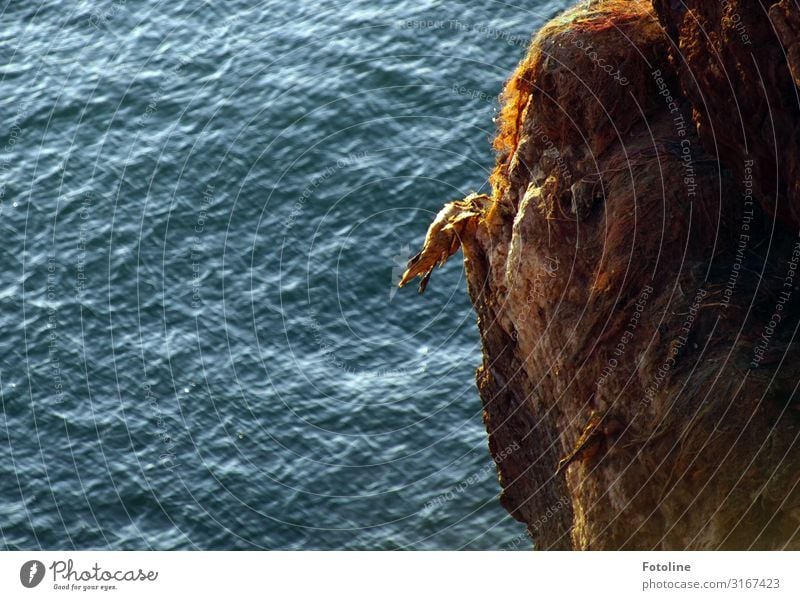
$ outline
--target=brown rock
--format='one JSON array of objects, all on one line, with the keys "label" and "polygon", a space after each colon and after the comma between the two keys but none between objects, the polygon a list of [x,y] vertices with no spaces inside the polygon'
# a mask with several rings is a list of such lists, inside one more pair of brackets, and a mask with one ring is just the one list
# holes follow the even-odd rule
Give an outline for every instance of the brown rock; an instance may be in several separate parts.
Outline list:
[{"label": "brown rock", "polygon": [[[741,185],[746,171],[736,166],[747,156],[767,157],[795,136],[795,106],[774,96],[795,88],[776,38],[765,35],[754,8],[740,10],[759,48],[750,64],[727,46],[736,43],[728,12],[706,8],[681,13],[676,2],[656,1],[659,15],[686,58],[686,67],[677,66],[680,56],[647,3],[611,0],[580,5],[544,27],[506,86],[495,145],[498,155],[492,206],[462,241],[470,296],[477,313],[485,357],[477,375],[492,455],[517,444],[520,449],[498,461],[503,506],[526,525],[538,549],[695,549],[800,548],[800,403],[794,396],[800,368],[794,334],[798,321],[800,239],[769,220],[777,212],[787,225],[795,225],[793,210],[770,210],[771,192],[793,199],[795,146],[780,162],[784,178],[770,188],[766,162],[759,162],[755,191]],[[796,30],[794,14],[770,10],[785,45]],[[740,112],[732,116],[728,78],[735,67]],[[762,122],[767,109],[787,129],[779,133]],[[708,39],[689,21],[701,14]],[[723,66],[710,59],[714,48],[722,51]]]},{"label": "brown rock", "polygon": [[679,76],[682,90],[692,105],[694,119],[705,147],[741,180],[746,160],[754,160],[755,191],[765,211],[796,231],[800,228],[800,103],[797,86],[800,69],[800,14],[795,0],[770,1],[734,0],[715,1],[693,0],[677,3],[667,0],[652,0],[658,15],[671,37],[670,55],[672,66]]}]

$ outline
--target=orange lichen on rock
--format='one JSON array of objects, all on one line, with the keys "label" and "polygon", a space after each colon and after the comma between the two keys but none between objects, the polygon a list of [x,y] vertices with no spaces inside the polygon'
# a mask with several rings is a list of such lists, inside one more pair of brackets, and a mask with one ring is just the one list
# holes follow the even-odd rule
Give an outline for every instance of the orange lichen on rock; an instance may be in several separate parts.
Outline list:
[{"label": "orange lichen on rock", "polygon": [[[600,109],[601,104],[632,91],[635,96],[648,89],[646,82],[653,63],[663,57],[645,54],[654,50],[653,39],[663,36],[649,2],[619,0],[579,6],[546,24],[535,37],[527,54],[507,82],[501,95],[501,109],[495,121],[497,130],[493,145],[497,153],[497,162],[490,179],[496,200],[501,198],[510,185],[509,169],[520,142],[526,112],[533,102],[536,112],[542,112],[544,103],[554,105],[541,119],[542,136],[554,136],[575,125],[600,126],[609,119],[604,110],[591,110],[580,122],[566,123],[568,111],[575,110],[575,98],[594,97],[599,101],[593,108]],[[548,96],[545,89],[553,77],[559,77],[559,97]],[[667,48],[657,48],[657,53],[665,53]],[[560,103],[566,100],[573,106],[567,107]],[[633,116],[638,112],[632,105]]]}]

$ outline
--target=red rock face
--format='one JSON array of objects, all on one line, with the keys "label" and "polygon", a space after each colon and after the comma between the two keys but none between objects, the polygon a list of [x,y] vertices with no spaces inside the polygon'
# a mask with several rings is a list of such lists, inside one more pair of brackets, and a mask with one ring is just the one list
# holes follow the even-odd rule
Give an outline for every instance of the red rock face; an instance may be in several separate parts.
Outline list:
[{"label": "red rock face", "polygon": [[[796,17],[782,2],[768,12],[753,6],[740,14],[752,42],[747,45],[729,12],[746,3],[729,2],[729,9],[694,8],[682,13],[674,2],[657,2],[658,16],[646,2],[612,1],[585,4],[547,24],[508,83],[498,126],[494,205],[463,244],[469,286],[483,342],[484,360],[477,377],[492,454],[519,447],[498,461],[503,505],[527,526],[538,549],[634,549],[800,548],[800,403],[794,395],[800,369],[794,337],[800,299],[800,247],[795,206],[796,98],[792,76]],[[741,52],[758,45],[755,59]]]},{"label": "red rock face", "polygon": [[719,2],[693,0],[677,3],[667,0],[653,0],[660,20],[671,37],[670,62],[679,76],[682,91],[691,104],[693,118],[705,147],[739,178],[743,178],[746,161],[753,159],[755,191],[764,209],[794,230],[800,229],[800,137],[800,104],[797,86],[800,74],[800,11],[793,0],[755,2],[751,0],[726,0]]}]

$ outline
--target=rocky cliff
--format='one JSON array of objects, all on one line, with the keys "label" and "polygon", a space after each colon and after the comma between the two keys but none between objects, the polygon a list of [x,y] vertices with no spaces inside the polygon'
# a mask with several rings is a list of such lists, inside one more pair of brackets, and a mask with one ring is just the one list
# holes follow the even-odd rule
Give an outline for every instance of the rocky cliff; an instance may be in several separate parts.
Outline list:
[{"label": "rocky cliff", "polygon": [[477,377],[491,452],[497,457],[506,447],[520,448],[497,462],[503,507],[526,524],[537,549],[800,549],[800,401],[796,396],[800,366],[795,338],[800,317],[800,180],[798,176],[798,88],[800,72],[800,21],[794,1],[586,1],[543,27],[504,89],[495,142],[497,158],[491,203],[460,232],[470,295],[477,314],[484,355]]}]

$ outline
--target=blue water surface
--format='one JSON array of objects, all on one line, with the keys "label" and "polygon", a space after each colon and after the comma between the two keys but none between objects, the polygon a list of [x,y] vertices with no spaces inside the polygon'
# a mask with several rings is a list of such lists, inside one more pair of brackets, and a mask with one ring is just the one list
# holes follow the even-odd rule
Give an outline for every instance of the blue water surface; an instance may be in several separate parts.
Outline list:
[{"label": "blue water surface", "polygon": [[501,2],[244,1],[208,2],[107,1],[67,2],[4,2],[0,32],[0,228],[0,318],[0,545],[7,549],[527,549],[523,528],[498,505],[499,487],[488,450],[473,373],[480,362],[479,338],[458,259],[436,273],[424,296],[394,288],[404,263],[418,248],[428,223],[442,203],[488,187],[496,97],[538,26],[566,6],[567,1]]}]

